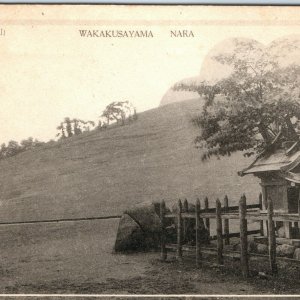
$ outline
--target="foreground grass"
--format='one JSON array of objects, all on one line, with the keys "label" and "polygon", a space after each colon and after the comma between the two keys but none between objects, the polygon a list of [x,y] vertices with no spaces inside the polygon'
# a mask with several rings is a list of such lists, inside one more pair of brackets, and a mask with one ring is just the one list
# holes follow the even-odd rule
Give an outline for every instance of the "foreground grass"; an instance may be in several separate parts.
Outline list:
[{"label": "foreground grass", "polygon": [[258,272],[265,272],[269,269],[267,260],[250,260],[251,277],[244,279],[241,275],[239,261],[225,259],[225,267],[220,268],[215,265],[216,260],[215,256],[204,256],[203,264],[198,270],[195,266],[194,258],[184,255],[184,262],[180,263],[174,259],[174,255],[170,254],[166,263],[159,261],[159,253],[155,252],[146,253],[116,254],[112,251],[118,224],[118,220],[89,221],[70,223],[0,227],[0,233],[1,241],[0,246],[1,260],[0,275],[1,273],[0,293],[9,293],[94,294],[150,294],[246,294],[300,294],[299,266],[294,265],[280,264],[278,277],[259,278]]}]

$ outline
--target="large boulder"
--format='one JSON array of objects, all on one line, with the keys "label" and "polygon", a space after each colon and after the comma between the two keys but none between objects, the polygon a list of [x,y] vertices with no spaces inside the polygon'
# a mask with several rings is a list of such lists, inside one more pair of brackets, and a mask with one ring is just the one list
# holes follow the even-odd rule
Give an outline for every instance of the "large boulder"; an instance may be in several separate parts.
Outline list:
[{"label": "large boulder", "polygon": [[121,217],[119,224],[115,245],[115,251],[119,252],[126,251],[132,251],[137,250],[144,247],[144,235],[142,230],[138,224],[129,216],[129,215],[125,214]]},{"label": "large boulder", "polygon": [[268,252],[268,246],[265,244],[257,244],[256,251],[258,254],[267,254]]},{"label": "large boulder", "polygon": [[[147,202],[132,207],[126,210],[123,214],[120,220],[114,250],[118,252],[140,251],[159,248],[161,233],[160,208],[160,204],[155,202],[151,203]],[[195,219],[185,219],[183,223],[183,243],[195,245],[196,236],[195,223]],[[177,222],[168,218],[166,221],[166,241],[169,243],[176,243],[177,237]],[[205,228],[203,220],[201,218],[200,227],[200,239],[201,243],[209,243],[209,235],[207,229]],[[190,206],[190,212],[195,212],[195,206]],[[166,208],[167,213],[171,211]]]},{"label": "large boulder", "polygon": [[294,254],[295,250],[295,247],[291,245],[285,244],[281,244],[283,245],[278,245],[276,248],[276,254],[279,256],[283,256],[292,258]]},{"label": "large boulder", "polygon": [[158,247],[160,243],[160,237],[161,229],[159,213],[159,203],[142,203],[126,210],[120,220],[114,249],[117,252],[123,252],[132,251],[145,250]]}]

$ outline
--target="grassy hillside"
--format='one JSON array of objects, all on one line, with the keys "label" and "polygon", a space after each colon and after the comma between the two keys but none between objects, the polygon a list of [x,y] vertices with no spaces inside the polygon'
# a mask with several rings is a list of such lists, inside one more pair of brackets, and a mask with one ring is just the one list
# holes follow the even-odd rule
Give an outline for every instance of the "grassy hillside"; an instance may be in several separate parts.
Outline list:
[{"label": "grassy hillside", "polygon": [[106,131],[94,131],[34,150],[25,152],[6,160],[0,161],[0,204],[0,221],[9,220],[23,220],[80,216],[101,216],[119,214],[130,205],[149,200],[159,200],[164,199],[169,202],[185,197],[191,200],[198,196],[202,199],[206,194],[213,203],[216,197],[222,197],[227,193],[231,203],[236,202],[243,191],[250,201],[256,200],[259,190],[257,180],[251,176],[240,178],[236,172],[250,163],[251,159],[245,159],[241,154],[219,160],[213,159],[203,164],[199,150],[194,148],[193,141],[197,133],[191,122],[192,116],[199,111],[199,100],[192,100],[168,105],[139,114],[139,119],[134,123],[121,127],[112,128]]}]

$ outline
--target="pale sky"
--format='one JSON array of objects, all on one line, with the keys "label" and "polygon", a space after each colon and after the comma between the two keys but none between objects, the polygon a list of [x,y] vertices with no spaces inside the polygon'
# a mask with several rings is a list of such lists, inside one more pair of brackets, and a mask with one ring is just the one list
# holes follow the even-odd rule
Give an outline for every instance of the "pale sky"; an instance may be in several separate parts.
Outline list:
[{"label": "pale sky", "polygon": [[[184,78],[199,75],[202,62],[210,49],[226,38],[239,37],[252,38],[266,44],[279,37],[292,34],[300,34],[299,7],[286,8],[278,7],[185,7],[179,6],[165,7],[137,6],[139,7],[70,6],[0,6],[0,30],[5,28],[5,36],[0,36],[1,71],[0,78],[1,112],[0,110],[1,132],[0,143],[13,139],[18,141],[29,136],[46,141],[55,137],[56,127],[66,116],[96,121],[104,107],[112,101],[128,100],[136,106],[138,113],[158,106],[163,95],[174,83]],[[78,29],[117,30],[151,30],[154,38],[81,38]],[[185,29],[193,31],[195,38],[170,38],[170,30]]]}]

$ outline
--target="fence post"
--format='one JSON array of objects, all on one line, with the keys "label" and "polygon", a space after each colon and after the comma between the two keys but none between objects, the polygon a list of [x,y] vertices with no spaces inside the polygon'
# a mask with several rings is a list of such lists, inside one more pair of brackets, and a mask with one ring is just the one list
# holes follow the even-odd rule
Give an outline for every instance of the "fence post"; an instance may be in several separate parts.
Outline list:
[{"label": "fence post", "polygon": [[224,264],[223,255],[223,245],[222,228],[221,209],[221,204],[219,199],[217,199],[216,202],[216,219],[217,243],[217,261],[219,265],[223,265]]},{"label": "fence post", "polygon": [[[260,221],[260,235],[263,236],[264,236],[264,224],[263,226],[264,221],[262,221],[264,220]],[[262,193],[260,193],[259,196],[259,205],[261,211],[263,207],[262,200]]]},{"label": "fence post", "polygon": [[199,198],[198,198],[196,202],[195,208],[196,226],[196,266],[199,267],[200,265],[201,256],[200,233],[200,214],[201,206]]},{"label": "fence post", "polygon": [[177,224],[177,258],[180,262],[182,259],[182,203],[180,199],[178,201]]},{"label": "fence post", "polygon": [[275,228],[273,218],[273,203],[271,198],[269,196],[267,200],[268,206],[268,242],[269,258],[270,266],[272,274],[277,274],[276,254],[276,245]]},{"label": "fence post", "polygon": [[[189,220],[187,218],[183,218],[183,237],[182,237],[184,242],[186,241],[188,226],[188,222]],[[187,199],[185,199],[183,205],[183,212],[186,212],[187,213],[189,209],[188,203]]]},{"label": "fence post", "polygon": [[[229,245],[230,244],[229,233],[229,219],[224,219],[224,229],[225,241],[225,245]],[[227,213],[228,213],[228,209],[229,205],[228,203],[228,199],[227,195],[225,195],[224,202],[224,212]]]},{"label": "fence post", "polygon": [[161,258],[164,262],[165,261],[167,257],[166,240],[166,224],[165,220],[166,208],[165,202],[163,199],[160,204],[160,209],[161,227]]},{"label": "fence post", "polygon": [[246,198],[244,194],[240,199],[239,204],[239,208],[240,228],[240,244],[241,250],[240,259],[241,263],[242,273],[244,277],[248,277],[249,273],[248,257],[247,246],[247,228],[246,211],[247,213]]},{"label": "fence post", "polygon": [[[205,220],[205,225],[209,235],[210,237],[210,220],[211,219],[207,218]],[[205,208],[205,212],[208,213],[209,208],[209,204],[208,199],[206,196],[204,202]]]}]

